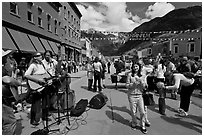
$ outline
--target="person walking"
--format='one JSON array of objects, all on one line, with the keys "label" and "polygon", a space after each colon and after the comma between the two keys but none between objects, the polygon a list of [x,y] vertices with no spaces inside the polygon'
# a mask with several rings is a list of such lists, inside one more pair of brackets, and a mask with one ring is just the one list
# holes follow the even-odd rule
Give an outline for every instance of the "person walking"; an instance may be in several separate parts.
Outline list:
[{"label": "person walking", "polygon": [[137,108],[139,109],[140,115],[140,127],[141,131],[145,134],[147,133],[147,130],[145,126],[145,112],[143,99],[142,95],[145,88],[145,84],[144,80],[141,76],[141,68],[140,64],[136,63],[133,63],[131,72],[128,75],[127,79],[126,86],[128,89],[128,93],[127,93],[130,106],[130,109],[132,118],[131,127],[134,129],[136,129],[137,125],[137,115],[136,117]]}]

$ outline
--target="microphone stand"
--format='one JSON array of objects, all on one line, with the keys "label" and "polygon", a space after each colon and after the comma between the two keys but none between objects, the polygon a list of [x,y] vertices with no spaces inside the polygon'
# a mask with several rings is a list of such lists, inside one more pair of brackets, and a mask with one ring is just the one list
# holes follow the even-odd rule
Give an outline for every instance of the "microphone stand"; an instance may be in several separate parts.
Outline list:
[{"label": "microphone stand", "polygon": [[67,109],[66,107],[67,113],[66,111],[67,115],[66,113],[68,123],[70,127],[69,113],[69,105],[68,107],[69,103],[68,104],[69,99],[68,97],[70,97],[68,95],[70,91],[69,92],[70,88],[69,90],[68,79],[70,77],[66,76],[65,80],[66,78],[66,92],[65,90],[66,94],[66,101]]}]

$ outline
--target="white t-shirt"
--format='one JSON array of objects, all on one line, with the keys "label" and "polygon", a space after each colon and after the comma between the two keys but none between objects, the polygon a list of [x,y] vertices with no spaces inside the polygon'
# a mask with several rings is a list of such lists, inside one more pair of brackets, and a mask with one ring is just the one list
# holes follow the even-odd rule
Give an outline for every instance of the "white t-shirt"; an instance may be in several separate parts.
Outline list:
[{"label": "white t-shirt", "polygon": [[32,63],[28,68],[26,72],[25,71],[25,76],[28,75],[41,75],[46,74],[46,70],[44,68],[42,64],[36,64]]},{"label": "white t-shirt", "polygon": [[43,58],[42,63],[43,63],[46,70],[53,76],[55,76],[56,68],[56,67],[58,63],[55,59],[51,59],[51,62],[50,63],[48,62],[44,59]]},{"label": "white t-shirt", "polygon": [[153,72],[153,67],[154,69],[153,65],[146,65],[142,67],[141,74],[144,81],[146,85],[148,85],[147,82],[147,76]]},{"label": "white t-shirt", "polygon": [[195,80],[194,79],[194,78],[189,79],[191,78],[186,78],[183,74],[177,73],[173,74],[174,76],[174,85],[170,86],[167,86],[165,87],[169,90],[173,89],[177,89],[181,86],[179,85],[188,86],[189,86],[193,84]]},{"label": "white t-shirt", "polygon": [[94,70],[99,71],[97,72],[101,72],[102,68],[102,64],[99,62],[94,62],[93,65]]},{"label": "white t-shirt", "polygon": [[162,69],[162,64],[159,64],[157,69],[156,70],[156,77],[159,78],[165,78],[164,75],[165,71],[166,73],[166,69],[165,65]]}]

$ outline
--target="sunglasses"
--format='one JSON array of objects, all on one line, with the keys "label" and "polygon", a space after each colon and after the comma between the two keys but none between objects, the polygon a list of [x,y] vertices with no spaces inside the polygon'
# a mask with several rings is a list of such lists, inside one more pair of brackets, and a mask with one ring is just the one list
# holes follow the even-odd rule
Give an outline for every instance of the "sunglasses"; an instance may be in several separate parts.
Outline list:
[{"label": "sunglasses", "polygon": [[42,54],[38,54],[34,55],[34,57],[40,57],[41,55]]}]

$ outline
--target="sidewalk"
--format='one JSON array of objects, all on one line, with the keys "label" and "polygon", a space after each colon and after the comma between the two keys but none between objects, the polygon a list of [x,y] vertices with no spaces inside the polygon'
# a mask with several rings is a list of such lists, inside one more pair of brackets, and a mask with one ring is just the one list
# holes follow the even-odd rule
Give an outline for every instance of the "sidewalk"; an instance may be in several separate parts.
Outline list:
[{"label": "sidewalk", "polygon": [[[68,125],[68,119],[61,120],[63,124],[67,125],[68,129],[62,134],[71,135],[144,135],[139,129],[133,131],[130,127],[131,118],[128,100],[126,92],[126,88],[124,88],[124,84],[119,84],[117,90],[115,89],[114,84],[111,83],[110,75],[108,74],[106,78],[105,83],[107,88],[102,90],[104,94],[106,94],[109,100],[103,108],[99,110],[91,109],[87,108],[87,111],[85,112],[79,117],[77,119],[73,117],[69,117],[70,125]],[[158,95],[154,94],[155,105],[148,107],[148,118],[151,123],[151,127],[147,128],[148,132],[147,135],[202,135],[202,107],[197,106],[193,103],[190,104],[189,117],[179,117],[176,111],[179,105],[179,100],[173,100],[169,98],[166,99],[166,116],[160,115],[158,111]],[[75,92],[76,99],[76,103],[81,99],[88,99],[88,102],[97,93],[87,90],[87,84],[86,71],[81,71],[76,73],[72,73],[71,76],[82,77],[78,79],[74,79],[71,83],[71,87]],[[29,114],[24,112],[20,112],[21,118],[18,122],[18,135],[28,135],[37,130],[43,128],[42,122],[38,127],[34,127],[29,124]],[[51,127],[51,129],[56,129],[60,127],[60,126],[56,124]],[[53,120],[48,122],[50,123],[57,121],[52,118],[54,117],[48,117]],[[53,135],[59,134],[59,132],[52,132]],[[139,120],[139,113],[138,115],[137,115]],[[57,113],[54,114],[57,116]]]}]

